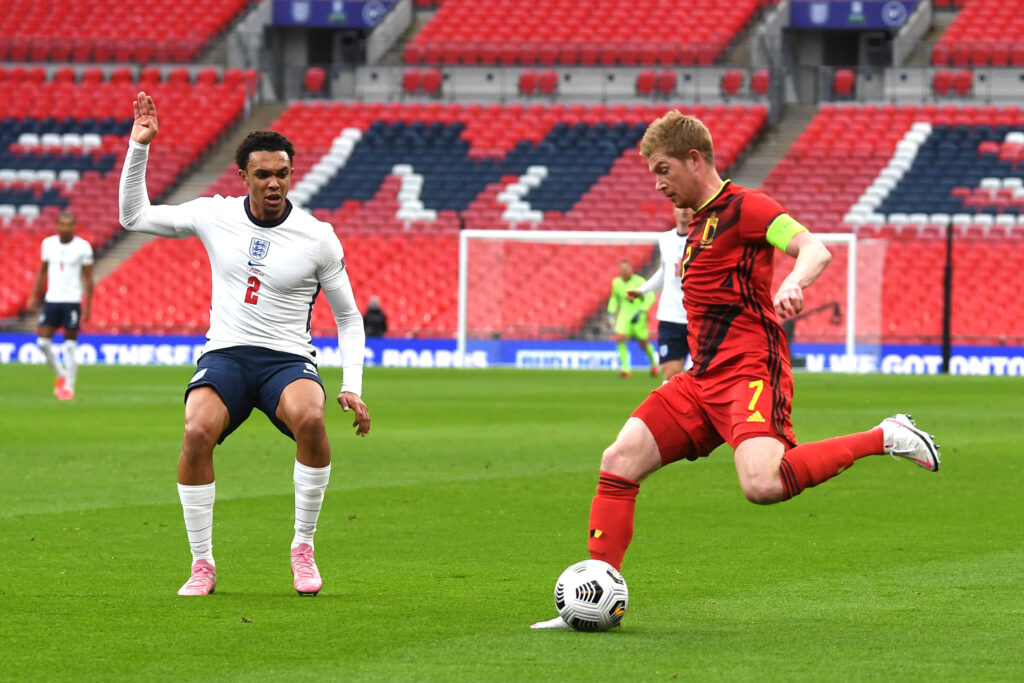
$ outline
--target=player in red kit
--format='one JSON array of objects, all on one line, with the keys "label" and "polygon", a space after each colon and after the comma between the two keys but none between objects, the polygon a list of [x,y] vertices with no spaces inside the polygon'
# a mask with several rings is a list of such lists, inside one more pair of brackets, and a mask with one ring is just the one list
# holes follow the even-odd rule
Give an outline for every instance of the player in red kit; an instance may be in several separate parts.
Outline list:
[{"label": "player in red kit", "polygon": [[[688,314],[692,367],[652,392],[629,417],[614,443],[604,451],[596,494],[590,511],[589,556],[620,568],[633,534],[635,500],[642,480],[666,464],[705,457],[724,442],[732,446],[740,486],[747,499],[758,504],[780,503],[846,470],[859,458],[883,453],[905,458],[932,472],[940,466],[938,445],[905,414],[894,415],[869,431],[798,445],[790,421],[793,387],[788,345],[779,321],[803,310],[803,289],[813,284],[832,258],[825,246],[766,194],[721,180],[716,170],[711,135],[700,120],[672,111],[648,126],[640,150],[656,180],[656,187],[678,208],[693,208],[682,272],[683,303]],[[772,297],[775,248],[796,259],[792,270]],[[558,617],[532,625],[536,628],[568,628]]]}]

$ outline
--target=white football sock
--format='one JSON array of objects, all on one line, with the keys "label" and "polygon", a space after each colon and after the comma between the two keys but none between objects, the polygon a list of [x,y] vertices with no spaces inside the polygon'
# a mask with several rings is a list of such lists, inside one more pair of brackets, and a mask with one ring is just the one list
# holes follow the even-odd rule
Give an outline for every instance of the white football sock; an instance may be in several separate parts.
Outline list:
[{"label": "white football sock", "polygon": [[330,475],[331,465],[321,468],[308,467],[296,461],[294,469],[295,501],[295,533],[291,546],[292,550],[303,542],[313,547],[313,539]]},{"label": "white football sock", "polygon": [[215,565],[212,553],[212,537],[213,509],[215,498],[215,482],[203,485],[190,485],[178,484],[178,490],[183,509],[185,525],[193,558],[193,563],[199,560],[207,560],[211,565]]},{"label": "white football sock", "polygon": [[76,356],[77,340],[65,340],[63,345],[64,355],[66,384],[67,390],[74,391],[78,365]]},{"label": "white football sock", "polygon": [[57,376],[63,376],[64,372],[54,352],[51,338],[37,337],[37,344],[44,356],[49,366],[53,369]]}]

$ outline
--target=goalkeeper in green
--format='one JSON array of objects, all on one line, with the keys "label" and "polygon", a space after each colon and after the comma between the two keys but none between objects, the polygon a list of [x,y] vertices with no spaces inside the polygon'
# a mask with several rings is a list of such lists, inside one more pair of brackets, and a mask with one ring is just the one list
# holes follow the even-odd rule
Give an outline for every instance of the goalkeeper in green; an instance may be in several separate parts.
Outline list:
[{"label": "goalkeeper in green", "polygon": [[653,304],[656,297],[652,291],[630,302],[626,292],[637,289],[645,282],[644,278],[634,273],[631,263],[627,260],[621,260],[619,266],[620,275],[612,280],[611,295],[607,309],[610,319],[614,324],[614,333],[611,339],[616,342],[620,361],[620,376],[627,378],[631,376],[630,356],[627,347],[627,341],[633,339],[637,341],[650,359],[652,376],[658,376],[657,358],[653,346],[648,343],[649,336],[647,312]]}]

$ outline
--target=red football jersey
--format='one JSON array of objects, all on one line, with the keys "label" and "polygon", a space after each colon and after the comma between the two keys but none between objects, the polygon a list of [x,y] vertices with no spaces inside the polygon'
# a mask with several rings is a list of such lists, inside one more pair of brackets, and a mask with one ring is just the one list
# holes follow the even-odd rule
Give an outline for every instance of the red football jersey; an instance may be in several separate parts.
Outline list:
[{"label": "red football jersey", "polygon": [[689,335],[693,364],[690,373],[698,377],[715,375],[722,371],[734,374],[747,372],[759,378],[767,371],[772,380],[791,373],[788,344],[773,306],[770,289],[773,279],[775,247],[767,242],[767,232],[771,222],[786,211],[778,203],[759,191],[738,186],[726,181],[718,192],[695,213],[690,226],[683,264],[682,286],[689,323]]}]

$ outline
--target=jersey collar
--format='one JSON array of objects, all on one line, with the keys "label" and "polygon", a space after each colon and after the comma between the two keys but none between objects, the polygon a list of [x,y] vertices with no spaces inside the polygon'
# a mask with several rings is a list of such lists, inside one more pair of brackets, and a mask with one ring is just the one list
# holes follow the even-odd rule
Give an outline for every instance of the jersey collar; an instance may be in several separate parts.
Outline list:
[{"label": "jersey collar", "polygon": [[718,190],[695,211],[695,215],[698,214],[719,198],[723,194],[725,190],[731,183],[731,179],[726,179]]},{"label": "jersey collar", "polygon": [[286,208],[280,217],[271,221],[266,221],[258,219],[252,214],[250,207],[250,200],[247,195],[244,200],[244,209],[247,216],[250,221],[257,226],[263,228],[272,228],[281,225],[289,216],[293,206],[290,200],[286,199]]}]

